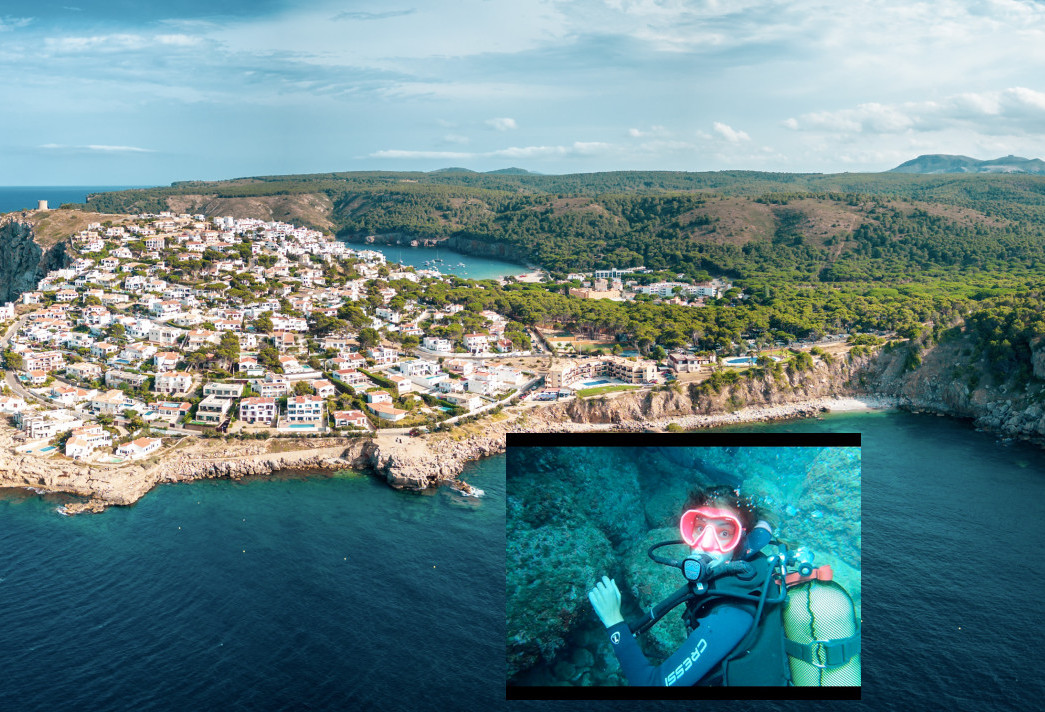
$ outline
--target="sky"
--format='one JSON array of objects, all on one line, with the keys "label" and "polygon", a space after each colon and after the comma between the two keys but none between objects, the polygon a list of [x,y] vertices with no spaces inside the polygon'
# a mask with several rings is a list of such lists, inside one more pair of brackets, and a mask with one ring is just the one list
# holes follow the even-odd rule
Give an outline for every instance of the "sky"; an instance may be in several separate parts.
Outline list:
[{"label": "sky", "polygon": [[617,0],[164,0],[0,0],[0,185],[166,185],[172,181],[353,170],[432,170],[453,165],[481,171],[512,167],[554,174],[616,170],[751,170],[834,173],[886,170],[923,153],[953,153],[985,159],[1011,154],[1045,158],[1045,1],[1025,0]]}]

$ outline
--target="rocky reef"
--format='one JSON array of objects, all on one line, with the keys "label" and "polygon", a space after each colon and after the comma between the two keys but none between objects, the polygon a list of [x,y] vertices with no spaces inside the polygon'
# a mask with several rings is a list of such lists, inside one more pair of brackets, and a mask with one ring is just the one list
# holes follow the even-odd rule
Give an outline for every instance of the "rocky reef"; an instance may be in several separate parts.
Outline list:
[{"label": "rocky reef", "polygon": [[16,213],[0,219],[0,302],[17,300],[23,292],[35,290],[39,280],[50,270],[64,267],[70,262],[63,242],[58,242],[46,250],[36,242],[33,227],[29,221],[21,219]]}]

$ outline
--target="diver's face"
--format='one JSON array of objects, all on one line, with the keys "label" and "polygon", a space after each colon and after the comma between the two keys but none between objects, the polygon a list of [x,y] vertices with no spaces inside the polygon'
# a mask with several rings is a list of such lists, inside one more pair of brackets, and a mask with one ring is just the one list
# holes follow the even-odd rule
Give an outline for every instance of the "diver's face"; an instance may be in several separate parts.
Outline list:
[{"label": "diver's face", "polygon": [[711,558],[715,565],[731,560],[742,536],[743,532],[737,512],[727,507],[702,507],[695,510],[689,510],[683,516],[681,523],[683,538],[695,554],[703,554]]}]

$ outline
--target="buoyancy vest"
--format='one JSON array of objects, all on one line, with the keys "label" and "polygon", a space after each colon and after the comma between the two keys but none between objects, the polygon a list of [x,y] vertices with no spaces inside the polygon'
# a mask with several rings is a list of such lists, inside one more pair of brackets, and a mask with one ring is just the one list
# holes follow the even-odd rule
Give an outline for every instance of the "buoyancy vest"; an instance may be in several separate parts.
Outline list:
[{"label": "buoyancy vest", "polygon": [[[736,686],[786,686],[790,680],[786,661],[781,604],[767,604],[763,608],[760,620],[731,653],[702,680],[700,684]],[[760,597],[767,579],[772,573],[767,556],[759,554],[750,561],[752,565],[752,574],[727,576],[711,581],[706,595],[688,603],[683,617],[690,631],[699,626],[699,620],[718,605],[739,605],[755,615]],[[780,590],[779,583],[770,582],[767,598],[779,597]]]}]

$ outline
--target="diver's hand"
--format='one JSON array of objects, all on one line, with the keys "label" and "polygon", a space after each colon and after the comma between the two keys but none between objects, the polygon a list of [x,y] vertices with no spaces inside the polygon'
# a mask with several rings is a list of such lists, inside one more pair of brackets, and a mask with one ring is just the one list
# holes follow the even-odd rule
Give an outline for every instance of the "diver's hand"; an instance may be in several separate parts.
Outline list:
[{"label": "diver's hand", "polygon": [[588,592],[588,597],[597,615],[607,629],[624,621],[620,611],[621,595],[615,581],[603,575],[602,581],[597,583],[593,589]]}]

